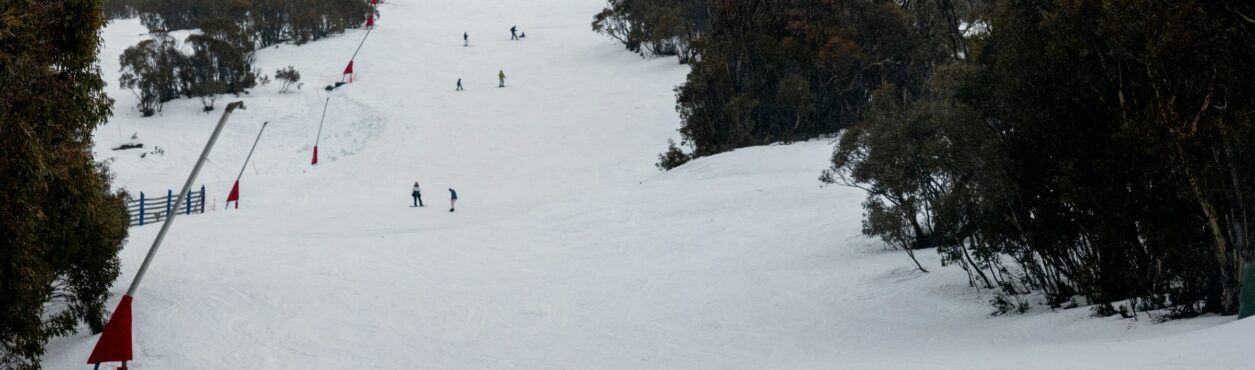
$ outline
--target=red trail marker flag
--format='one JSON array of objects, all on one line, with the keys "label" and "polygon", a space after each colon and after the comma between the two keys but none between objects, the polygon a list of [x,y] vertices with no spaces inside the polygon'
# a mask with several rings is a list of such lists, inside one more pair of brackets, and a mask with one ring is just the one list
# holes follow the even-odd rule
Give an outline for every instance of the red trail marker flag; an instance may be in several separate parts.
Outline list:
[{"label": "red trail marker flag", "polygon": [[88,359],[88,364],[97,364],[105,362],[124,362],[132,360],[132,334],[131,330],[132,324],[132,296],[124,295],[107,323],[101,336]]},{"label": "red trail marker flag", "polygon": [[235,202],[235,208],[238,209],[239,201],[239,180],[236,180],[227,198],[226,203]]}]

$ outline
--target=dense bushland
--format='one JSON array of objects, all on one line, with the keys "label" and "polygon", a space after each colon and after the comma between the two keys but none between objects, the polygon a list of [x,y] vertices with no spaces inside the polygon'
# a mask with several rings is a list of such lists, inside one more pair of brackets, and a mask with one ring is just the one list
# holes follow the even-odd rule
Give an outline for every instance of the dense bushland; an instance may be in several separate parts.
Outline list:
[{"label": "dense bushland", "polygon": [[[866,189],[864,231],[914,256],[918,250],[934,247],[946,263],[966,270],[973,286],[997,290],[995,302],[1003,311],[1027,309],[1036,293],[1051,307],[1092,305],[1103,315],[1165,309],[1168,316],[1237,312],[1242,266],[1252,259],[1250,210],[1252,205],[1255,92],[1249,83],[1255,73],[1248,65],[1255,57],[1255,5],[1204,1],[851,1],[829,0],[659,2],[618,0],[595,18],[594,27],[642,54],[667,55],[666,50],[688,50],[692,73],[676,93],[683,141],[659,156],[659,168],[674,168],[690,159],[745,146],[835,134],[845,129],[822,180]],[[689,36],[673,30],[701,29]]]},{"label": "dense bushland", "polygon": [[123,200],[125,194],[112,192],[106,167],[92,157],[92,131],[107,120],[112,102],[105,94],[96,61],[100,30],[105,23],[101,1],[63,1],[15,0],[0,8],[0,92],[0,177],[6,180],[0,182],[0,369],[37,369],[46,343],[51,337],[70,335],[84,322],[95,333],[103,329],[108,289],[119,274],[118,253],[127,234],[128,217]]},{"label": "dense bushland", "polygon": [[126,49],[119,58],[122,68],[120,84],[123,88],[130,89],[138,98],[137,109],[146,117],[161,111],[165,102],[182,97],[202,99],[205,111],[213,110],[213,102],[222,94],[242,94],[257,84],[259,72],[252,69],[253,53],[232,42],[239,40],[211,28],[189,36],[185,42],[191,49],[191,54],[184,53],[177,42],[170,35],[163,33],[152,34],[151,38]]},{"label": "dense bushland", "polygon": [[1253,256],[1249,242],[1255,174],[1253,166],[1255,91],[1248,82],[1255,74],[1248,65],[1255,55],[1255,25],[1248,16],[1255,8],[1202,1],[1087,1],[1053,2],[1012,1],[998,4],[989,18],[990,32],[978,38],[972,61],[942,67],[920,94],[898,94],[895,86],[884,87],[867,119],[843,135],[827,179],[858,185],[869,190],[867,232],[903,246],[936,246],[948,262],[968,270],[973,285],[1000,288],[1003,302],[1024,306],[1026,293],[1043,292],[1049,305],[1097,304],[1100,312],[1131,314],[1139,310],[1168,308],[1171,315],[1185,316],[1208,312],[1237,313],[1241,266]]},{"label": "dense bushland", "polygon": [[110,17],[123,17],[138,15],[142,24],[152,32],[166,32],[185,29],[204,29],[206,23],[232,23],[259,48],[284,42],[300,44],[343,32],[347,29],[360,27],[372,11],[368,0],[106,0]]},{"label": "dense bushland", "polygon": [[872,90],[889,83],[918,92],[934,65],[966,53],[961,34],[972,12],[970,8],[960,8],[948,1],[924,1],[907,3],[817,0],[772,1],[691,0],[676,2],[617,0],[594,18],[593,28],[623,42],[626,47],[646,55],[679,55],[682,62],[691,63],[692,69],[685,84],[677,88],[677,106],[683,121],[680,131],[687,154],[675,145],[660,157],[659,167],[670,168],[685,162],[688,157],[710,155],[744,146],[805,139],[830,134],[861,120]]}]

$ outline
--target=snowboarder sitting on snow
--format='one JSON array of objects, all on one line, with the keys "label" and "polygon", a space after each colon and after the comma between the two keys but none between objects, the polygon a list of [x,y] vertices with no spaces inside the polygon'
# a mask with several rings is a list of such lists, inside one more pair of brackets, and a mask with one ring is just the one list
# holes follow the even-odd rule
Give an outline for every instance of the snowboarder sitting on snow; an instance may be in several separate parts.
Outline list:
[{"label": "snowboarder sitting on snow", "polygon": [[451,207],[449,211],[450,212],[454,212],[455,210],[455,205],[458,198],[457,194],[455,190],[451,188],[448,189],[451,194]]},{"label": "snowboarder sitting on snow", "polygon": [[423,207],[421,196],[421,189],[419,183],[415,182],[412,192],[412,197],[414,201],[414,207]]},{"label": "snowboarder sitting on snow", "polygon": [[519,36],[520,40],[522,38],[526,38],[526,34],[525,32],[521,32]]},{"label": "snowboarder sitting on snow", "polygon": [[463,91],[463,87],[462,80],[460,77],[457,81],[456,87],[456,91]]},{"label": "snowboarder sitting on snow", "polygon": [[517,26],[512,26],[510,30],[512,36],[511,37],[512,40],[518,40],[519,38],[517,34]]},{"label": "snowboarder sitting on snow", "polygon": [[504,82],[506,78],[506,76],[504,74],[503,70],[499,70],[499,87],[505,87]]}]

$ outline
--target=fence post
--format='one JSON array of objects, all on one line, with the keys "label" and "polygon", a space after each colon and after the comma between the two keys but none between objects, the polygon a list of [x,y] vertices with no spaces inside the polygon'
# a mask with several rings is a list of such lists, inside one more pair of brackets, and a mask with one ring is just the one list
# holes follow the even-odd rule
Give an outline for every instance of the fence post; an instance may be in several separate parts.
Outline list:
[{"label": "fence post", "polygon": [[205,187],[206,186],[202,185],[199,204],[200,208],[200,213],[205,213],[205,198],[206,194]]},{"label": "fence post", "polygon": [[166,201],[166,213],[167,219],[171,213],[172,209],[173,211],[172,205],[174,197],[173,196],[172,190],[168,190],[168,195]]},{"label": "fence post", "polygon": [[145,196],[143,192],[141,192],[140,200],[139,215],[139,224],[141,227],[144,223],[145,209]]}]

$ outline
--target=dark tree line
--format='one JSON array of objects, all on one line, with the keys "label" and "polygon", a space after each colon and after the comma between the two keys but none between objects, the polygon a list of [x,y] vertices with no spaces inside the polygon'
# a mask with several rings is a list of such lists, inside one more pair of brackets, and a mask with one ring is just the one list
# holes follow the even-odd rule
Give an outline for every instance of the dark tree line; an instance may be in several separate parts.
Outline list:
[{"label": "dark tree line", "polygon": [[207,23],[232,24],[248,37],[248,42],[260,48],[284,42],[301,44],[340,33],[347,29],[361,27],[372,10],[368,0],[111,0],[112,14],[129,15],[138,14],[142,24],[152,32],[165,32],[184,29],[205,29]]},{"label": "dark tree line", "polygon": [[132,18],[138,16],[138,12],[135,6],[138,2],[147,0],[103,0],[103,9],[106,19],[117,19]]},{"label": "dark tree line", "polygon": [[1050,307],[1093,305],[1099,313],[1132,315],[1141,310],[1167,309],[1171,317],[1238,312],[1243,268],[1255,255],[1250,243],[1255,176],[1254,71],[1248,66],[1255,57],[1255,5],[1234,2],[1186,1],[972,1],[706,0],[704,16],[689,21],[710,26],[693,39],[651,34],[661,19],[616,1],[596,18],[605,33],[610,23],[628,48],[658,50],[649,42],[681,40],[693,49],[692,72],[677,93],[685,150],[674,145],[661,156],[660,168],[672,168],[692,158],[740,147],[844,132],[823,180],[866,189],[864,232],[908,252],[935,247],[945,263],[966,270],[972,285],[999,291],[994,303],[1004,310],[1026,309],[1031,294],[1041,294]]},{"label": "dark tree line", "polygon": [[830,134],[861,120],[871,92],[884,84],[895,84],[911,91],[918,91],[936,64],[967,54],[960,29],[974,16],[971,7],[961,7],[948,0],[906,2],[813,0],[689,0],[677,2],[638,0],[616,0],[594,18],[593,29],[621,41],[628,49],[647,55],[679,55],[681,61],[693,65],[686,83],[677,89],[677,106],[683,122],[680,130],[687,152],[673,144],[660,158],[659,168],[670,169],[687,161],[690,157],[714,154],[741,147],[781,141],[792,141]]},{"label": "dark tree line", "polygon": [[5,180],[0,182],[0,369],[39,369],[39,359],[49,338],[73,334],[82,322],[94,332],[103,330],[108,289],[120,273],[117,254],[127,234],[128,217],[122,194],[111,191],[106,167],[92,157],[92,131],[108,119],[112,102],[105,94],[96,61],[100,30],[105,22],[101,1],[80,0],[68,1],[14,0],[0,8],[0,95],[0,174]]},{"label": "dark tree line", "polygon": [[594,31],[604,34],[624,44],[627,49],[645,56],[678,56],[681,63],[689,63],[699,58],[695,42],[710,31],[710,20],[706,0],[610,0],[607,8],[595,16],[592,25]]},{"label": "dark tree line", "polygon": [[1199,1],[1070,1],[1009,1],[990,9],[988,32],[972,39],[972,59],[942,64],[921,92],[907,93],[890,84],[878,90],[866,120],[847,131],[833,157],[833,167],[825,179],[857,185],[868,189],[866,232],[905,247],[937,247],[947,264],[956,264],[968,272],[973,285],[1000,289],[1004,305],[1024,307],[1023,293],[1041,292],[1052,307],[1092,302],[1103,313],[1134,314],[1136,310],[1169,309],[1172,316],[1237,312],[1242,266],[1253,256],[1250,244],[1255,168],[1250,160],[1255,153],[1255,93],[1249,61],[1255,59],[1255,6]]}]

